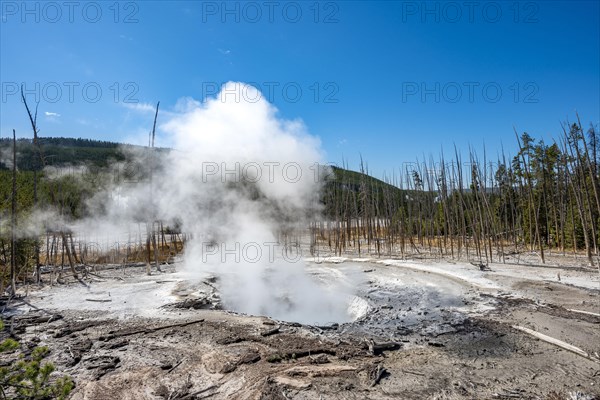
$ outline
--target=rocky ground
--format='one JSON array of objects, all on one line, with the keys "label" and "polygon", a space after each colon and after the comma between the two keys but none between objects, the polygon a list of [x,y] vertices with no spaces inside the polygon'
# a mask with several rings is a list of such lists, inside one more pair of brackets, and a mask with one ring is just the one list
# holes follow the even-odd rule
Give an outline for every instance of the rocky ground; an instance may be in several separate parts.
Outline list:
[{"label": "rocky ground", "polygon": [[[57,365],[57,373],[68,374],[77,382],[71,399],[416,399],[591,399],[600,397],[600,286],[598,270],[575,267],[545,267],[492,264],[483,270],[467,263],[327,258],[309,264],[307,271],[320,283],[347,281],[355,287],[354,296],[348,301],[353,322],[314,325],[280,321],[260,316],[246,316],[222,309],[217,280],[209,276],[191,281],[173,265],[164,268],[164,272],[146,276],[143,267],[104,269],[88,275],[85,286],[78,282],[32,290],[3,309],[3,318],[24,345],[46,344],[52,350],[49,358]],[[578,348],[569,350],[531,335],[535,332]]]}]

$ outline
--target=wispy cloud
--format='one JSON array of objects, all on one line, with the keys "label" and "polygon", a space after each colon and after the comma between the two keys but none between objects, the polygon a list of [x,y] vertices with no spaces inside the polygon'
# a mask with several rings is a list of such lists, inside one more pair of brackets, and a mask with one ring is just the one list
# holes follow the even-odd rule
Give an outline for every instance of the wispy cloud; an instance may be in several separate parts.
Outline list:
[{"label": "wispy cloud", "polygon": [[59,113],[51,112],[46,111],[45,114],[46,116],[51,117],[60,117],[61,115]]},{"label": "wispy cloud", "polygon": [[61,123],[61,118],[60,120],[61,114],[54,112],[46,111],[44,112],[45,120],[46,122],[53,123]]},{"label": "wispy cloud", "polygon": [[[138,103],[121,103],[125,108],[136,113],[146,115],[153,115],[156,110],[156,104],[146,103],[140,102]],[[174,111],[169,110],[168,107],[161,105],[159,112],[158,118],[161,119],[164,117],[171,117],[179,113],[183,112],[187,110],[183,105],[181,98],[177,103]]]},{"label": "wispy cloud", "polygon": [[147,113],[154,112],[155,110],[155,105],[148,103],[122,103],[125,108],[135,111],[143,113]]},{"label": "wispy cloud", "polygon": [[231,52],[231,50],[225,49],[223,49],[219,48],[218,50],[221,54],[225,55],[229,55]]}]

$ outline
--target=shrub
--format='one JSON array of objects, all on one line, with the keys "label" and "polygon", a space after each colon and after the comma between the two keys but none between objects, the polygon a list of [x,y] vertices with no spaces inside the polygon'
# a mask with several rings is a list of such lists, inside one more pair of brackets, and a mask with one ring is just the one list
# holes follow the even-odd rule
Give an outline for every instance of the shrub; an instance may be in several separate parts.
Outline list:
[{"label": "shrub", "polygon": [[[15,356],[8,366],[0,367],[0,395],[2,399],[12,398],[17,399],[43,400],[48,399],[57,399],[62,400],[66,398],[74,387],[74,383],[69,376],[63,376],[51,381],[50,376],[55,369],[54,364],[42,361],[49,354],[49,349],[45,346],[41,346],[35,347],[29,356],[19,352],[20,346],[18,342],[9,338],[0,343],[0,353],[16,352]],[[0,331],[4,330],[4,324],[0,319]]]}]

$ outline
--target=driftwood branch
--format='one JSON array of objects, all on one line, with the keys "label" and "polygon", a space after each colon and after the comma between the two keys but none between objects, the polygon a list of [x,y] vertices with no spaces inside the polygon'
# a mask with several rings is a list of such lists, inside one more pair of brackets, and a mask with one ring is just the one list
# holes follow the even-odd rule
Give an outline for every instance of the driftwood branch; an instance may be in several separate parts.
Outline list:
[{"label": "driftwood branch", "polygon": [[597,359],[581,349],[577,347],[560,340],[551,337],[530,329],[522,326],[513,325],[512,328],[519,330],[537,338],[545,342],[552,344],[568,351],[572,352],[585,358],[595,362],[600,363],[600,359]]},{"label": "driftwood branch", "polygon": [[371,383],[371,387],[376,386],[387,373],[386,369],[380,364],[379,365],[378,363],[377,368],[374,372],[374,374],[373,379]]}]

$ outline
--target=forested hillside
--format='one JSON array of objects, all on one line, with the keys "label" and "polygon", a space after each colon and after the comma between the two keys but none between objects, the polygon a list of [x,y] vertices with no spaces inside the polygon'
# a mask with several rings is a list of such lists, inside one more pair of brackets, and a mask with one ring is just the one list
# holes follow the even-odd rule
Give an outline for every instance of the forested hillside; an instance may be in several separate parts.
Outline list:
[{"label": "forested hillside", "polygon": [[[48,138],[40,137],[38,141],[42,152],[42,157],[46,166],[70,166],[85,165],[89,167],[107,167],[110,163],[122,161],[126,159],[125,149],[137,146],[123,145],[118,143],[103,141],[97,141],[89,139],[61,138]],[[18,139],[17,143],[18,161],[18,169],[22,171],[36,169],[35,147],[31,139]],[[0,170],[8,170],[9,158],[5,156],[12,150],[12,139],[2,138],[0,142],[0,154],[4,155],[0,160]]]}]

